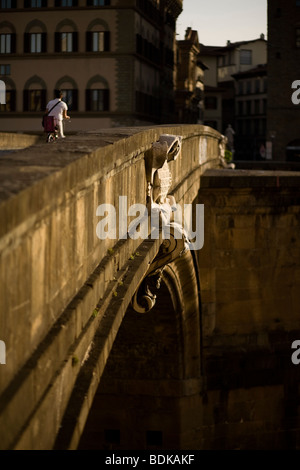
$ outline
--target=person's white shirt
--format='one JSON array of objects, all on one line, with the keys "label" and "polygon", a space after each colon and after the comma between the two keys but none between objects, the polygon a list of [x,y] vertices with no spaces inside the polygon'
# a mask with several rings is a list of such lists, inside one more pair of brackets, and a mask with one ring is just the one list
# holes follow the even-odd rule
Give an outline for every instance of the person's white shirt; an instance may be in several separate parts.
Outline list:
[{"label": "person's white shirt", "polygon": [[[66,103],[62,101],[58,98],[54,98],[56,99],[49,101],[46,107],[46,108],[49,112],[50,109],[51,111],[48,115],[49,116],[54,116],[55,119],[59,122],[61,122],[63,120],[63,116],[64,110],[68,111],[68,107]],[[58,104],[52,110],[51,109],[57,102]]]}]

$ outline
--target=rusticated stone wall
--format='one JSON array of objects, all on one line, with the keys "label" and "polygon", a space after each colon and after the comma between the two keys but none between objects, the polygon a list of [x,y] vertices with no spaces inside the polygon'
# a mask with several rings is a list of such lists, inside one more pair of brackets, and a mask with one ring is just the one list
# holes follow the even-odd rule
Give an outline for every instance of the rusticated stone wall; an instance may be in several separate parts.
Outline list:
[{"label": "rusticated stone wall", "polygon": [[299,392],[300,368],[292,363],[292,342],[300,338],[300,237],[300,172],[280,172],[235,170],[234,172],[210,170],[202,177],[199,201],[205,204],[205,244],[199,255],[203,320],[203,355],[204,365],[203,416],[201,436],[201,448],[236,449],[276,449],[299,448],[300,415],[299,410],[300,397]]}]

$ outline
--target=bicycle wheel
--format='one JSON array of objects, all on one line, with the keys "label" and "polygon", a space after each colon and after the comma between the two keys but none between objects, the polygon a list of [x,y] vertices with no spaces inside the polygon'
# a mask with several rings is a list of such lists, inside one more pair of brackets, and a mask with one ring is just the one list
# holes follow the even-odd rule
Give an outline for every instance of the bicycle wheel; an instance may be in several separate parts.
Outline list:
[{"label": "bicycle wheel", "polygon": [[53,142],[54,141],[54,137],[52,133],[49,133],[47,136],[47,140],[45,141],[49,142]]}]

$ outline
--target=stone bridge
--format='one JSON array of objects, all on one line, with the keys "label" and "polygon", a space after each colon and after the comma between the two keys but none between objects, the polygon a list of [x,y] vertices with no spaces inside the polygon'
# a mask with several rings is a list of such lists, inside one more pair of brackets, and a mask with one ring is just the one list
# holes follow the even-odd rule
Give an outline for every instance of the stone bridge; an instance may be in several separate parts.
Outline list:
[{"label": "stone bridge", "polygon": [[0,449],[234,449],[299,448],[299,375],[297,364],[292,362],[292,343],[300,338],[300,247],[299,234],[300,214],[299,173],[286,171],[250,171],[225,168],[223,137],[209,127],[189,125],[148,128],[112,129],[69,136],[66,140],[47,145],[40,137],[0,134],[0,342]]}]

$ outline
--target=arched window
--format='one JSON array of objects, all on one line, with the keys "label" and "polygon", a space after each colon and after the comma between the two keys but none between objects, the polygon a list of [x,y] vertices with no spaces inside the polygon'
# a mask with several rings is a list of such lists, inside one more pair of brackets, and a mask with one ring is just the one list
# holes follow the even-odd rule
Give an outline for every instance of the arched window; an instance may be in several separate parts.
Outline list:
[{"label": "arched window", "polygon": [[105,6],[110,5],[110,0],[87,0],[87,6]]},{"label": "arched window", "polygon": [[[0,111],[3,112],[11,112],[16,111],[16,88],[15,84],[11,78],[7,77],[5,77],[5,89],[6,87],[5,94],[5,104],[0,104]],[[0,80],[2,77],[2,66],[0,66]]]},{"label": "arched window", "polygon": [[5,22],[0,23],[0,54],[11,54],[16,52],[16,34],[14,26],[8,22],[4,21]]},{"label": "arched window", "polygon": [[67,104],[69,112],[70,111],[77,111],[78,109],[78,87],[76,83],[71,77],[65,76],[60,79],[56,84],[55,88],[56,90],[60,90],[63,92],[63,96],[62,100]]},{"label": "arched window", "polygon": [[110,50],[110,33],[109,28],[106,22],[100,19],[96,19],[88,26],[88,30],[86,33],[86,52],[102,52]]},{"label": "arched window", "polygon": [[98,112],[109,111],[109,89],[108,82],[104,78],[99,76],[95,76],[88,82],[86,90],[86,111],[91,111]]},{"label": "arched window", "polygon": [[7,9],[16,8],[17,6],[17,1],[15,0],[1,0],[0,4],[0,8],[3,9]]},{"label": "arched window", "polygon": [[46,8],[48,3],[47,0],[24,0],[24,8]]},{"label": "arched window", "polygon": [[66,19],[59,23],[56,29],[55,36],[55,52],[60,52],[69,53],[78,51],[78,33],[77,28],[74,22]]},{"label": "arched window", "polygon": [[78,0],[55,0],[55,7],[74,7],[78,6]]},{"label": "arched window", "polygon": [[24,53],[42,53],[47,51],[47,37],[46,26],[41,22],[37,20],[34,20],[28,24],[25,30],[24,37]]},{"label": "arched window", "polygon": [[44,111],[46,107],[46,85],[44,81],[38,76],[34,76],[26,82],[23,93],[23,110],[32,112],[36,111],[37,112]]}]

